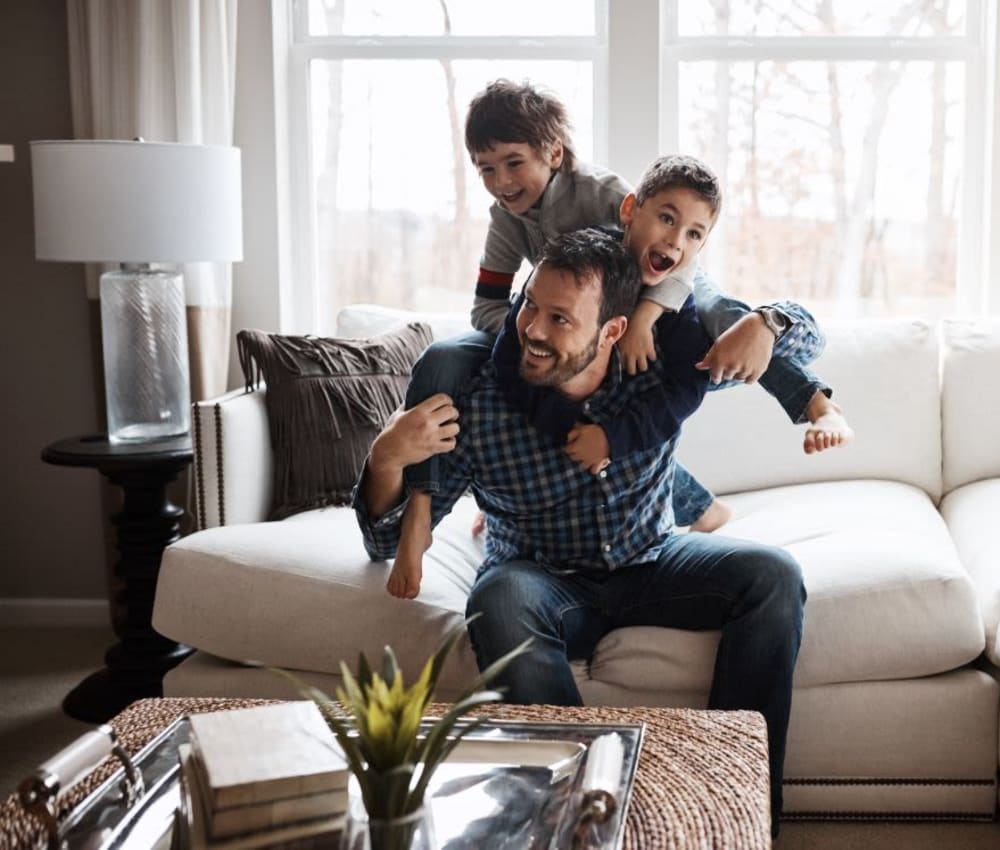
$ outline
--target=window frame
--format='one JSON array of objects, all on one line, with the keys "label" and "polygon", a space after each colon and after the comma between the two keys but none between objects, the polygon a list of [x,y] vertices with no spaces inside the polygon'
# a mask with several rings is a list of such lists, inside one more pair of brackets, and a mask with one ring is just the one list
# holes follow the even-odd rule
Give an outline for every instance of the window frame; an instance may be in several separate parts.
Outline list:
[{"label": "window frame", "polygon": [[595,0],[595,31],[592,36],[498,37],[468,36],[309,36],[307,0],[272,0],[273,37],[276,55],[275,76],[279,241],[284,248],[279,298],[280,328],[317,333],[320,299],[317,265],[316,201],[310,180],[311,146],[309,66],[314,59],[506,59],[591,61],[593,68],[594,159],[634,183],[648,163],[664,150],[677,150],[680,120],[676,110],[680,62],[769,60],[852,61],[934,60],[963,62],[966,66],[964,111],[962,159],[971,174],[982,173],[984,180],[963,180],[961,188],[955,302],[955,315],[1000,314],[1000,151],[993,150],[1000,133],[1000,109],[992,102],[1000,92],[1000,65],[997,61],[998,9],[989,0],[968,0],[965,34],[957,36],[690,36],[679,34],[678,0]]},{"label": "window frame", "polygon": [[501,59],[590,61],[593,69],[594,160],[603,162],[608,156],[609,123],[607,111],[608,47],[608,13],[611,0],[595,0],[595,33],[591,36],[519,36],[497,37],[469,36],[312,36],[308,30],[308,0],[275,0],[288,3],[288,151],[289,207],[292,286],[282,302],[283,325],[318,332],[317,322],[322,311],[318,277],[316,198],[309,176],[312,161],[309,65],[314,60],[380,60]]},{"label": "window frame", "polygon": [[[996,13],[985,0],[967,0],[965,33],[955,36],[767,36],[735,35],[691,36],[679,34],[678,5],[672,0],[634,0],[663,11],[660,28],[663,59],[658,107],[661,114],[662,139],[668,149],[676,149],[679,142],[678,112],[667,107],[678,101],[679,63],[694,61],[872,61],[876,62],[918,60],[956,61],[965,63],[965,78],[962,162],[977,164],[984,174],[991,174],[990,150],[987,141],[990,135],[990,70],[995,61]],[[963,178],[960,191],[955,301],[955,315],[975,315],[1000,310],[1000,282],[987,280],[991,241],[1000,241],[1000,228],[989,223],[989,185]],[[723,220],[717,239],[726,235]],[[970,104],[984,107],[969,108]]]}]

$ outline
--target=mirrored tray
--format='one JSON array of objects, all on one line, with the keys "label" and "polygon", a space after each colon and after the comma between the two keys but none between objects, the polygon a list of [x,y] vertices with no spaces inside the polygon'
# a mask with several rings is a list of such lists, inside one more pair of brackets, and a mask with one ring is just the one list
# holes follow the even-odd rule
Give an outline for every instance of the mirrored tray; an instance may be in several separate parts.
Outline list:
[{"label": "mirrored tray", "polygon": [[[626,813],[642,741],[644,725],[580,724],[492,721],[471,732],[433,776],[430,786],[436,844],[443,850],[516,850],[570,847],[582,804],[581,784],[590,743],[602,735],[615,731],[622,738],[624,753],[615,809],[605,822],[591,826],[586,847],[613,850],[621,847]],[[172,847],[175,818],[180,802],[178,746],[189,741],[190,724],[180,717],[133,758],[143,777],[146,791],[132,807],[125,807],[118,784],[122,774],[113,775],[75,810],[62,829],[68,850],[165,850]]]}]

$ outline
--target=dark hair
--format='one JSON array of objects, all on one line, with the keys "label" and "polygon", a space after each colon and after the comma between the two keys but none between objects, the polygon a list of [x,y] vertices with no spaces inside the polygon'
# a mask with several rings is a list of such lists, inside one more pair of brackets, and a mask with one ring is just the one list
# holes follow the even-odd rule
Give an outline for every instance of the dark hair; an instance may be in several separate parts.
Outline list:
[{"label": "dark hair", "polygon": [[641,206],[648,198],[666,189],[677,187],[690,189],[700,196],[711,209],[713,220],[718,217],[722,201],[722,190],[717,177],[704,163],[693,157],[685,155],[668,155],[656,159],[645,171],[640,179],[636,192],[636,203]]},{"label": "dark hair", "polygon": [[561,270],[570,272],[580,286],[591,274],[596,277],[601,286],[601,297],[598,321],[600,326],[614,316],[630,316],[638,299],[642,283],[638,266],[633,257],[618,238],[596,228],[586,228],[567,233],[549,240],[544,246],[539,263]]},{"label": "dark hair", "polygon": [[465,130],[465,145],[474,162],[477,153],[494,147],[497,142],[527,144],[540,154],[545,147],[560,141],[564,150],[560,170],[572,170],[575,162],[575,154],[570,136],[570,125],[566,108],[556,97],[527,82],[518,84],[506,79],[499,79],[492,82],[471,100],[466,117]]}]

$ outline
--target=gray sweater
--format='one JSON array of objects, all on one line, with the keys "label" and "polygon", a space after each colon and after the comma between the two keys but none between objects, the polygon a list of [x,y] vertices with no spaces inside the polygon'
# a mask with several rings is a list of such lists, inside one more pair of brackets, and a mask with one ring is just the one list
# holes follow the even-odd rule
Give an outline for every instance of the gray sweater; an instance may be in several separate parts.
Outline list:
[{"label": "gray sweater", "polygon": [[[515,275],[525,258],[532,264],[537,262],[547,239],[588,226],[619,226],[619,209],[623,198],[632,188],[614,173],[586,163],[578,163],[573,171],[559,171],[552,178],[542,196],[540,205],[524,214],[514,214],[495,201],[490,208],[490,224],[480,265],[482,269],[496,273]],[[497,334],[502,325],[510,304],[510,286],[505,291],[494,286],[489,297],[477,291],[472,310],[472,324],[475,329]],[[692,264],[654,287],[645,288],[642,295],[668,309],[677,310],[689,294],[695,268]]]}]

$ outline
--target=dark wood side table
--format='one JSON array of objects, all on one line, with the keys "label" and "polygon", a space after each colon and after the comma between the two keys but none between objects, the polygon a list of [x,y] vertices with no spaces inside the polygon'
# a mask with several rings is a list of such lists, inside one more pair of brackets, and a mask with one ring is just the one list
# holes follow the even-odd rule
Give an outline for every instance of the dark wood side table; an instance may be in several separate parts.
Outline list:
[{"label": "dark wood side table", "polygon": [[179,538],[183,509],[168,500],[167,487],[193,459],[190,437],[186,435],[141,443],[110,443],[103,434],[65,438],[46,447],[40,456],[44,462],[55,465],[94,468],[124,491],[123,508],[109,518],[117,530],[118,557],[113,572],[115,580],[111,589],[111,622],[119,642],[106,650],[105,668],[88,676],[65,697],[62,708],[72,718],[102,724],[137,699],[162,696],[162,675],[194,651],[162,636],[152,629],[151,616],[161,556],[165,547]]}]

